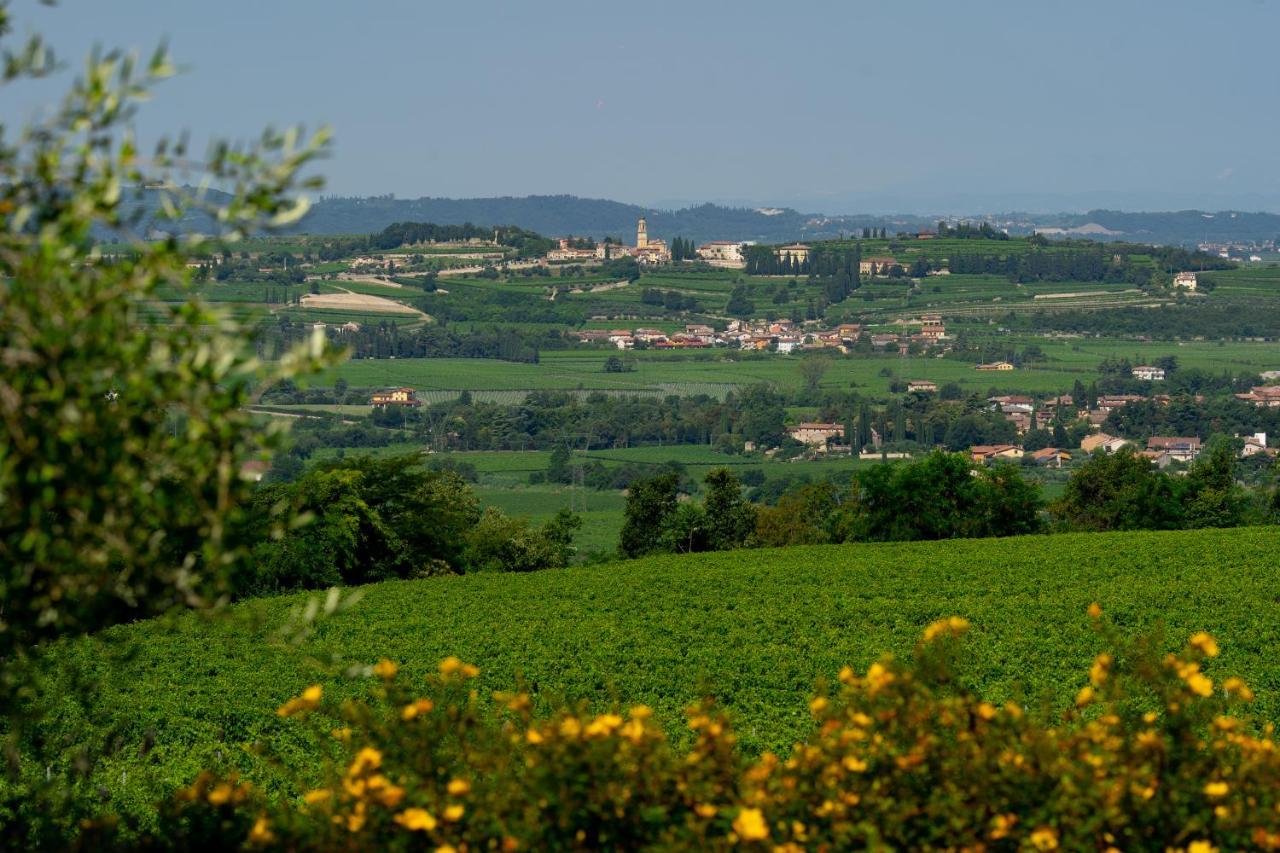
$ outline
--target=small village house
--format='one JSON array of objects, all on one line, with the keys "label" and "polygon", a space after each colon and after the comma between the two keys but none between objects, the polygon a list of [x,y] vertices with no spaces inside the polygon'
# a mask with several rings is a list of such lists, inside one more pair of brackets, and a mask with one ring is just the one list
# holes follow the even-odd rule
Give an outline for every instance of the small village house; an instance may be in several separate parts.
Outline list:
[{"label": "small village house", "polygon": [[1048,467],[1061,468],[1064,462],[1070,462],[1071,456],[1069,452],[1058,448],[1049,447],[1029,453],[1029,457],[1038,465]]},{"label": "small village house", "polygon": [[994,363],[980,364],[976,365],[975,369],[981,371],[1011,371],[1015,369],[1012,363],[1005,361],[992,362]]},{"label": "small village house", "polygon": [[1134,366],[1131,370],[1131,375],[1133,379],[1144,381],[1163,381],[1166,377],[1166,373],[1164,369],[1159,367],[1146,365]]},{"label": "small village house", "polygon": [[1130,444],[1127,440],[1100,432],[1086,437],[1080,442],[1081,450],[1088,455],[1099,450],[1109,454],[1114,453]]},{"label": "small village house", "polygon": [[929,380],[913,380],[908,382],[907,390],[912,393],[916,392],[929,393],[936,393],[938,389],[937,383]]},{"label": "small village house", "polygon": [[970,448],[970,456],[973,461],[987,463],[996,460],[1007,459],[1005,460],[1020,459],[1023,455],[1023,448],[1014,445],[1004,444],[994,445],[975,445]]},{"label": "small village house", "polygon": [[1174,287],[1195,291],[1197,288],[1197,274],[1194,272],[1180,272],[1175,275],[1173,281]]},{"label": "small village house", "polygon": [[416,392],[413,388],[402,387],[380,392],[376,392],[372,395],[370,404],[375,407],[402,406],[416,407],[421,405],[421,401],[416,398]]},{"label": "small village house", "polygon": [[824,453],[830,441],[843,439],[844,430],[842,425],[833,423],[803,422],[795,425],[788,430],[788,434],[795,440]]},{"label": "small village house", "polygon": [[1201,450],[1201,440],[1197,437],[1172,437],[1154,436],[1148,439],[1147,446],[1147,451],[1162,451],[1168,453],[1171,458],[1177,461],[1188,462],[1194,460],[1199,454]]}]

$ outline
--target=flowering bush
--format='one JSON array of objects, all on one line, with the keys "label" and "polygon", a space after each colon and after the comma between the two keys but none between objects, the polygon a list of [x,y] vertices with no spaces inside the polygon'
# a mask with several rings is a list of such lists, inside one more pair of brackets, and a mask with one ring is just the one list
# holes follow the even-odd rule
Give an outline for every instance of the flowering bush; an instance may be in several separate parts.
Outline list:
[{"label": "flowering bush", "polygon": [[[323,732],[341,758],[324,772],[325,783],[284,801],[269,799],[242,781],[203,776],[165,808],[155,844],[181,847],[190,840],[253,847],[424,847],[449,850],[638,847],[718,848],[739,845],[782,850],[849,848],[1011,850],[1280,848],[1280,761],[1270,724],[1258,728],[1236,713],[1254,697],[1241,679],[1216,682],[1204,668],[1219,652],[1213,637],[1197,633],[1179,654],[1162,655],[1152,637],[1126,643],[1105,625],[1095,605],[1089,615],[1114,651],[1097,656],[1070,711],[1058,716],[984,701],[957,682],[955,661],[968,621],[954,616],[927,628],[910,663],[884,657],[862,674],[846,668],[808,703],[815,729],[786,756],[742,757],[727,719],[708,704],[689,709],[690,747],[675,749],[644,706],[596,715],[569,706],[540,718],[523,691],[494,694],[498,708],[480,700],[477,668],[449,657],[431,678],[414,684],[385,659],[369,670],[377,681],[370,700],[327,706],[321,686],[311,687],[277,711],[305,725],[340,719]],[[82,841],[99,841],[109,827],[89,827]]]}]

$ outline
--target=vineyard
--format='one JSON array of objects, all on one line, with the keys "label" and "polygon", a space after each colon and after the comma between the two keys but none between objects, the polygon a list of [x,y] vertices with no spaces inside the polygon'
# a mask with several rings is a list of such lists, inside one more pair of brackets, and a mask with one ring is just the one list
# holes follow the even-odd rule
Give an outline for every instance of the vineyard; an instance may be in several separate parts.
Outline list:
[{"label": "vineyard", "polygon": [[538,708],[559,700],[584,700],[597,712],[617,704],[646,703],[677,742],[688,741],[682,710],[707,695],[731,713],[744,752],[786,751],[811,725],[803,702],[818,681],[833,678],[846,663],[862,670],[884,651],[908,654],[924,626],[954,612],[973,624],[964,670],[970,685],[992,701],[1061,708],[1069,705],[1100,643],[1080,616],[1097,599],[1126,634],[1167,626],[1171,650],[1199,629],[1218,636],[1225,652],[1207,671],[1240,674],[1257,690],[1257,713],[1280,718],[1280,671],[1271,652],[1280,636],[1274,616],[1274,574],[1280,529],[1084,535],[927,543],[822,547],[670,557],[525,575],[475,575],[367,586],[355,607],[320,622],[301,645],[272,644],[305,601],[300,595],[261,600],[236,608],[230,620],[181,619],[172,624],[141,624],[107,632],[106,647],[80,642],[59,648],[48,671],[50,694],[71,697],[81,679],[106,674],[110,650],[136,649],[81,707],[67,697],[45,724],[44,735],[56,739],[78,730],[115,745],[96,777],[118,808],[145,810],[153,799],[191,780],[199,768],[240,769],[260,782],[274,774],[251,745],[268,739],[289,764],[314,760],[297,731],[273,713],[282,702],[318,680],[333,697],[362,695],[368,683],[343,677],[350,667],[390,657],[408,679],[422,678],[450,653],[477,663],[484,672],[482,696],[523,679]]}]

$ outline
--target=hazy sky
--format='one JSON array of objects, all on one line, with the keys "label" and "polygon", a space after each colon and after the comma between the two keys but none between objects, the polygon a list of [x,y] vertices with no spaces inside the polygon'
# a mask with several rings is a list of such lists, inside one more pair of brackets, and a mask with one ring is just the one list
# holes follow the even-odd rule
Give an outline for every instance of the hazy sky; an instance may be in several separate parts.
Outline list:
[{"label": "hazy sky", "polygon": [[[188,72],[165,87],[139,120],[142,132],[186,128],[199,140],[215,133],[244,137],[270,123],[330,123],[336,132],[335,156],[324,166],[330,193],[471,196],[566,193],[652,204],[710,200],[784,204],[825,212],[1114,206],[1157,208],[1189,206],[1280,209],[1279,4],[1270,0],[1075,0],[1071,2],[834,1],[634,2],[421,2],[301,0],[155,0],[65,0],[52,10],[17,0],[17,32],[36,27],[77,62],[92,44],[152,46],[164,36]],[[6,116],[34,109],[52,88],[0,98]]]}]

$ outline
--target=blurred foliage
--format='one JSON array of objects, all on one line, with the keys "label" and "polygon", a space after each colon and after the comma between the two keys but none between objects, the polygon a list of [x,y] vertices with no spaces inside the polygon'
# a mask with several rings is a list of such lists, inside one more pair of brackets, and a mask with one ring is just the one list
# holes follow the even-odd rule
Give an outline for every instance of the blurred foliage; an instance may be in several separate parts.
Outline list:
[{"label": "blurred foliage", "polygon": [[[308,207],[300,192],[320,186],[301,172],[326,149],[328,133],[266,132],[252,144],[213,143],[204,158],[191,158],[184,140],[161,139],[146,157],[130,129],[137,107],[176,67],[163,47],[145,60],[133,53],[94,51],[62,99],[29,125],[0,127],[0,719],[11,769],[15,769],[23,718],[40,714],[38,663],[49,642],[181,608],[216,606],[225,600],[230,573],[245,556],[246,505],[254,484],[241,473],[244,463],[267,458],[280,434],[254,423],[244,408],[257,389],[328,363],[333,359],[320,337],[269,366],[255,358],[248,328],[210,309],[189,288],[188,258],[297,221]],[[4,85],[13,86],[55,74],[62,68],[39,35],[10,48],[11,13],[0,4],[0,55]],[[184,302],[155,301],[161,287],[187,289]],[[212,224],[212,234],[189,233],[192,218]]]}]

